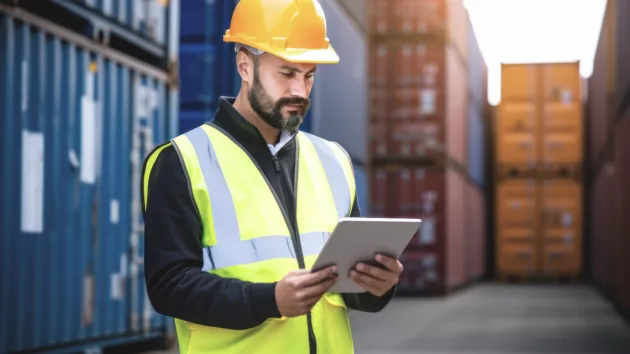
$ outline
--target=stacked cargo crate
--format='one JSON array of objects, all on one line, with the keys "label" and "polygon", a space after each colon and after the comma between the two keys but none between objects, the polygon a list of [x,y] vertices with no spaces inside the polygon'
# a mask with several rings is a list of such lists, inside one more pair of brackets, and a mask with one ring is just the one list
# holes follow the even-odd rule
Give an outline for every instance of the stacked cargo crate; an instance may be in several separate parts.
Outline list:
[{"label": "stacked cargo crate", "polygon": [[146,293],[143,270],[143,232],[140,185],[143,159],[154,146],[174,136],[178,92],[173,68],[177,61],[178,1],[85,1],[52,0],[48,1],[0,1],[0,125],[0,196],[0,273],[0,352],[100,352],[102,348],[157,340],[163,344],[173,329],[172,320],[154,312]]},{"label": "stacked cargo crate", "polygon": [[485,229],[483,181],[483,115],[485,100],[483,96],[485,68],[466,12],[461,1],[431,0],[371,0],[369,9],[370,57],[369,90],[370,104],[370,175],[372,215],[390,217],[417,217],[423,220],[421,229],[408,246],[401,260],[405,267],[399,286],[399,293],[443,294],[482,275],[484,266]]},{"label": "stacked cargo crate", "polygon": [[579,277],[582,266],[582,186],[583,134],[581,80],[579,73],[579,63],[555,63],[551,64],[503,64],[502,69],[502,96],[495,121],[497,186],[496,191],[496,261],[499,276],[524,278],[537,277]]}]

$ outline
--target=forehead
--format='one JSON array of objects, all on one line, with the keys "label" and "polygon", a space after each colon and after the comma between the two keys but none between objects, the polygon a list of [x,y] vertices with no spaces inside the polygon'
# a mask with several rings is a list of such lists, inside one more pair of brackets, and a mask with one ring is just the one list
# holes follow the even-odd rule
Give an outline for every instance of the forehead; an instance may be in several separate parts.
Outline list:
[{"label": "forehead", "polygon": [[260,62],[269,68],[278,69],[283,69],[295,71],[299,73],[304,72],[304,73],[309,72],[316,71],[317,65],[313,63],[293,63],[285,60],[269,53],[265,53],[261,55]]}]

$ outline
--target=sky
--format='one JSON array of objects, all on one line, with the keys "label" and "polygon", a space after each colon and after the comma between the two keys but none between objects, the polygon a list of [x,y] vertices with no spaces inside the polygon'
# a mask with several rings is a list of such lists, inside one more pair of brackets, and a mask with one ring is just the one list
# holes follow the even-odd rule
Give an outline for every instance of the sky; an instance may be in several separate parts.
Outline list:
[{"label": "sky", "polygon": [[500,102],[501,83],[500,70],[501,63],[539,63],[580,61],[580,75],[587,80],[592,74],[594,57],[605,11],[607,0],[463,0],[469,12],[474,30],[488,69],[488,102],[494,106]]}]

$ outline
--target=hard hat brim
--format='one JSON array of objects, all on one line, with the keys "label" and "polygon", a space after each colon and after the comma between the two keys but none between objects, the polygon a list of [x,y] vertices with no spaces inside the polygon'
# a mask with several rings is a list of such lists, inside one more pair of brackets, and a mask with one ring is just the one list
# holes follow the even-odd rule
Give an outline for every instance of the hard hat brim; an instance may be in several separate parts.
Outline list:
[{"label": "hard hat brim", "polygon": [[268,47],[248,40],[237,39],[227,34],[223,37],[225,42],[229,42],[240,43],[276,56],[290,62],[297,63],[329,64],[336,64],[341,60],[331,44],[325,49],[301,49],[297,48],[277,49]]},{"label": "hard hat brim", "polygon": [[275,51],[273,50],[265,51],[271,54],[293,63],[302,63],[325,64],[335,64],[339,63],[340,59],[338,55],[332,46],[330,46],[326,49],[291,49]]}]

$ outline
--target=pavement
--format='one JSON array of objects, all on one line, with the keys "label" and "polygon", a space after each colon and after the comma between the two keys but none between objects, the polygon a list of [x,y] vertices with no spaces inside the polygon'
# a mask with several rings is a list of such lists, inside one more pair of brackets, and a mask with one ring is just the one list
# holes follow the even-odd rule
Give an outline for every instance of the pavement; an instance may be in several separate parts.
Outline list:
[{"label": "pavement", "polygon": [[[630,327],[594,289],[586,285],[522,285],[483,284],[469,287],[445,298],[396,298],[380,313],[374,314],[351,311],[350,316],[354,337],[356,354],[630,354]],[[171,354],[177,352],[151,352],[151,354]]]}]

